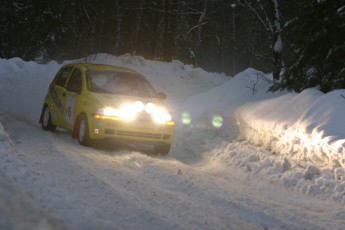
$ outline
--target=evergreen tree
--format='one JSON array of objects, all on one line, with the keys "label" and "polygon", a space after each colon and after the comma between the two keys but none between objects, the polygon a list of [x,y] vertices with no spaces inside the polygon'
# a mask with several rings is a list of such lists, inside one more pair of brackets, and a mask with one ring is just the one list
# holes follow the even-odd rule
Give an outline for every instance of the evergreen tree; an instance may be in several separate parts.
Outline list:
[{"label": "evergreen tree", "polygon": [[298,17],[289,24],[287,28],[291,41],[291,49],[294,51],[293,58],[287,65],[286,73],[284,78],[272,88],[273,90],[284,89],[299,91],[312,87],[318,87],[321,91],[326,92],[340,88],[345,88],[345,20],[345,0],[337,1],[325,0],[323,1],[312,1],[304,3],[303,7],[299,12]]}]

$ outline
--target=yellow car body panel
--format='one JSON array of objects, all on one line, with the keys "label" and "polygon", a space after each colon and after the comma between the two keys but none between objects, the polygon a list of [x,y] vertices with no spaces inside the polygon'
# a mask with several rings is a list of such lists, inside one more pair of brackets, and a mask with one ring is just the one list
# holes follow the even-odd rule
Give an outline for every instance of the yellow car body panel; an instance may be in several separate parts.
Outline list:
[{"label": "yellow car body panel", "polygon": [[[105,114],[98,114],[98,111],[108,107],[118,109],[124,104],[133,103],[139,100],[143,105],[154,104],[158,108],[167,108],[158,94],[151,89],[149,83],[144,77],[133,70],[115,66],[95,64],[68,64],[61,68],[50,85],[48,92],[44,100],[44,106],[49,107],[51,121],[52,125],[60,127],[71,131],[76,138],[78,119],[82,116],[86,116],[87,120],[90,139],[94,140],[109,139],[113,139],[117,141],[136,142],[151,144],[162,144],[169,145],[172,143],[174,132],[174,121],[168,120],[161,122],[156,122],[150,114],[144,111],[137,111],[135,115],[135,119],[129,121],[120,116],[109,116]],[[94,81],[98,84],[109,85],[102,82],[102,73],[109,74],[110,73],[116,72],[133,75],[140,75],[140,80],[144,79],[143,83],[148,90],[152,95],[146,96],[138,96],[134,95],[103,92],[97,92],[96,89],[91,90],[90,81],[93,72],[98,74]],[[43,109],[40,121],[42,124],[43,114]]]}]

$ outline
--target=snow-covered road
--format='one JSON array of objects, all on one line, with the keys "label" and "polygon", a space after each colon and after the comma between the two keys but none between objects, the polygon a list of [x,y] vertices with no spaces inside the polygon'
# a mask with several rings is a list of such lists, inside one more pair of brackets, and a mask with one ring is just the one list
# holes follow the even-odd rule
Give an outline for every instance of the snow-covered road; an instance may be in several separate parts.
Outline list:
[{"label": "snow-covered road", "polygon": [[60,220],[49,223],[52,228],[83,229],[341,229],[344,223],[340,210],[325,202],[281,189],[277,186],[249,179],[238,169],[226,169],[213,161],[194,163],[199,159],[189,159],[183,162],[173,157],[182,155],[178,146],[173,149],[174,153],[169,156],[155,156],[131,150],[111,149],[99,149],[80,146],[76,140],[71,139],[70,134],[62,130],[52,133],[45,132],[38,126],[33,126],[3,115],[0,119],[13,143],[13,151],[2,157],[1,166],[20,189],[29,194],[49,219]]}]

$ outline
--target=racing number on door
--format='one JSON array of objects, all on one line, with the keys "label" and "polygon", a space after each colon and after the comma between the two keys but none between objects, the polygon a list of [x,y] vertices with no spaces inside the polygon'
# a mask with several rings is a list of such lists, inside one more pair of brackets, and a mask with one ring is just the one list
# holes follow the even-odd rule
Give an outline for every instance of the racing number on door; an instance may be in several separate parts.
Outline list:
[{"label": "racing number on door", "polygon": [[75,97],[71,96],[70,95],[67,99],[66,104],[65,118],[67,122],[67,123],[72,124],[73,124],[73,115],[75,103]]},{"label": "racing number on door", "polygon": [[71,113],[71,107],[70,105],[67,109],[67,116],[70,118],[72,114]]}]

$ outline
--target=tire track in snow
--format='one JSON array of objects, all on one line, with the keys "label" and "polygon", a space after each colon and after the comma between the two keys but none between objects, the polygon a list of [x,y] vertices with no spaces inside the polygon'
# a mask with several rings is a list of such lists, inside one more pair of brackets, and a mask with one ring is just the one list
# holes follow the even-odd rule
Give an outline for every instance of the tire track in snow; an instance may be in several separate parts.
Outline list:
[{"label": "tire track in snow", "polygon": [[324,209],[316,204],[312,206],[327,216],[294,206],[295,201],[281,199],[277,194],[270,197],[267,191],[261,187],[257,190],[247,182],[243,181],[243,177],[225,176],[220,172],[195,166],[183,164],[170,157],[151,157],[137,152],[122,150],[111,151],[94,149],[81,146],[65,132],[60,130],[55,133],[43,132],[40,128],[27,125],[18,121],[1,118],[3,123],[14,143],[14,156],[16,161],[14,165],[7,165],[8,173],[13,175],[24,190],[51,215],[57,216],[65,221],[69,229],[124,229],[150,228],[156,229],[299,229],[311,228],[316,229],[325,229],[330,226],[335,230],[339,227],[336,221],[332,223],[327,221],[330,217]]}]

